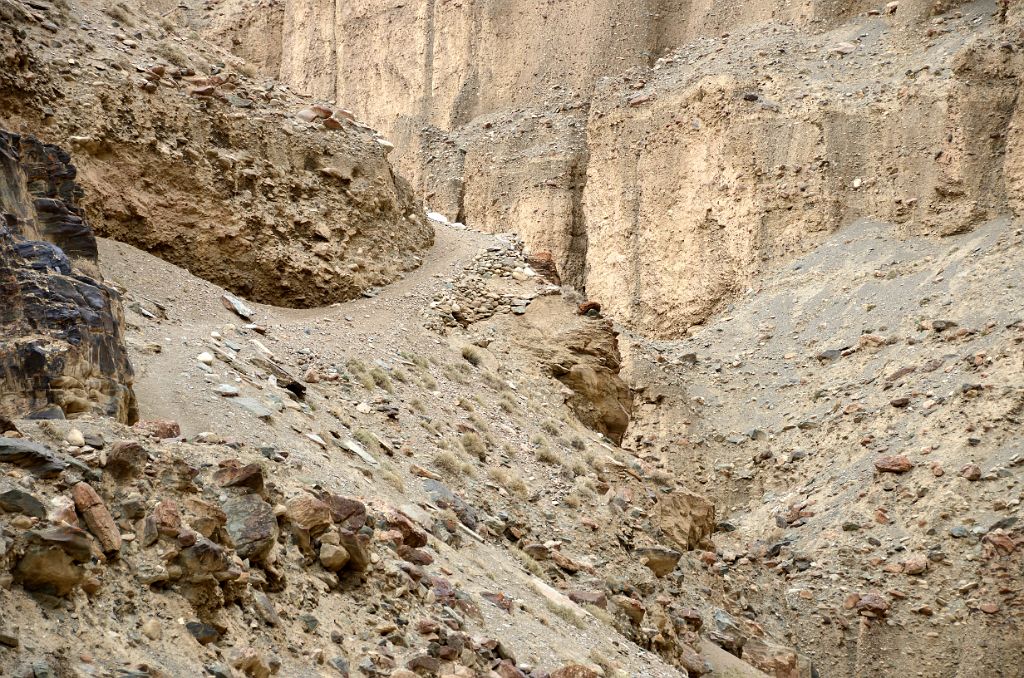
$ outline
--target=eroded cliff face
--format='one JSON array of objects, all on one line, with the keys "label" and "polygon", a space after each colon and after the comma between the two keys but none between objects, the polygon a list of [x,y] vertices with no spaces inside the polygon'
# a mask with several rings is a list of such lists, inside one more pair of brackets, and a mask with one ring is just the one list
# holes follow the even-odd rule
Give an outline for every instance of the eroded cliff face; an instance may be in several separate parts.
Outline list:
[{"label": "eroded cliff face", "polygon": [[132,390],[133,372],[125,347],[123,333],[124,322],[119,295],[99,278],[96,240],[77,203],[82,191],[75,181],[76,171],[67,153],[56,147],[0,130],[0,340],[0,417],[69,418],[93,412],[132,424],[137,418],[136,398]]},{"label": "eroded cliff face", "polygon": [[[93,27],[112,23],[106,8],[85,6],[85,25],[56,26],[66,38],[54,48],[38,50],[16,23],[0,28],[0,54],[6,67],[0,73],[0,120],[12,128],[36,131],[74,151],[85,191],[83,207],[97,233],[140,247],[254,301],[293,307],[319,306],[350,299],[370,288],[387,284],[419,264],[419,254],[432,244],[432,229],[408,183],[392,171],[387,148],[376,141],[374,131],[342,118],[305,120],[297,116],[310,103],[283,86],[256,84],[240,60],[201,41],[180,38],[171,23],[141,14],[100,33]],[[77,42],[90,40],[89,63],[83,65]],[[153,6],[166,16],[176,7]]]},{"label": "eroded cliff face", "polygon": [[[1020,183],[1014,119],[1020,67],[1017,52],[1019,9],[995,2],[769,2],[714,3],[697,0],[580,3],[490,2],[336,3],[332,0],[297,0],[287,3],[278,34],[283,61],[270,48],[261,56],[265,69],[326,100],[335,100],[384,130],[398,147],[392,157],[432,208],[483,230],[519,232],[532,252],[550,252],[564,280],[605,304],[619,318],[651,336],[680,336],[727,300],[749,288],[767,268],[817,244],[823,235],[858,217],[872,216],[899,224],[896,233],[950,234],[1017,207]],[[223,27],[253,13],[251,3],[238,0],[216,10],[214,23]]]}]

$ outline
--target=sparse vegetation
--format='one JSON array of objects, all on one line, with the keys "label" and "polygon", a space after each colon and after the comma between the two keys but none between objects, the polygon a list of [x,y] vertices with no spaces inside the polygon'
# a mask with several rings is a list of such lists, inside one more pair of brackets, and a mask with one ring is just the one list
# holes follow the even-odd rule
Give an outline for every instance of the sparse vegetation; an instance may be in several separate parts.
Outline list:
[{"label": "sparse vegetation", "polygon": [[474,404],[469,400],[463,397],[459,399],[458,404],[461,408],[469,412],[473,412],[475,409]]},{"label": "sparse vegetation", "polygon": [[357,441],[372,454],[379,455],[381,452],[380,444],[376,436],[368,430],[359,428],[353,431],[352,437]]},{"label": "sparse vegetation", "polygon": [[464,359],[475,367],[479,367],[483,360],[483,357],[480,351],[475,346],[467,345],[462,348],[461,353]]},{"label": "sparse vegetation", "polygon": [[570,440],[570,444],[572,448],[581,451],[587,450],[586,441],[581,437],[577,435],[578,436],[573,436]]},{"label": "sparse vegetation", "polygon": [[440,450],[433,460],[435,466],[444,473],[455,476],[459,475],[462,471],[462,464],[456,455],[452,452],[448,450]]},{"label": "sparse vegetation", "polygon": [[120,2],[106,6],[103,11],[109,16],[121,24],[128,27],[134,27],[135,23],[131,15],[132,10],[123,3]]},{"label": "sparse vegetation", "polygon": [[518,548],[511,548],[510,550],[528,572],[539,578],[543,578],[544,574],[544,571],[540,564],[523,551]]},{"label": "sparse vegetation", "polygon": [[551,448],[547,445],[542,445],[537,449],[536,454],[537,460],[543,463],[555,465],[564,463],[562,456],[556,451]]},{"label": "sparse vegetation", "polygon": [[376,386],[390,393],[394,392],[390,377],[384,369],[379,367],[374,367],[369,374]]},{"label": "sparse vegetation", "polygon": [[505,394],[500,401],[499,405],[504,412],[511,414],[517,410],[517,404],[514,398],[510,394]]},{"label": "sparse vegetation", "polygon": [[500,391],[505,391],[509,390],[508,384],[498,376],[487,370],[482,370],[480,374],[482,379],[486,385],[495,390]]},{"label": "sparse vegetation", "polygon": [[160,57],[164,59],[171,64],[179,67],[187,65],[188,59],[185,53],[176,43],[169,39],[164,39],[154,45],[154,52]]},{"label": "sparse vegetation", "polygon": [[480,435],[472,432],[467,432],[462,434],[461,439],[461,444],[466,453],[477,458],[481,461],[485,461],[487,454],[487,447]]},{"label": "sparse vegetation", "polygon": [[380,471],[382,477],[386,482],[397,490],[404,493],[405,489],[404,482],[393,465],[389,464],[385,464]]},{"label": "sparse vegetation", "polygon": [[242,74],[249,78],[254,80],[258,78],[260,74],[259,71],[255,65],[249,62],[242,62],[237,65],[237,70]]},{"label": "sparse vegetation", "polygon": [[560,605],[550,599],[545,599],[545,605],[550,611],[565,621],[582,630],[586,625],[583,619],[577,614],[575,610],[570,607],[564,605]]},{"label": "sparse vegetation", "polygon": [[546,433],[552,436],[558,436],[560,429],[556,422],[550,419],[548,419],[541,423],[541,429]]}]

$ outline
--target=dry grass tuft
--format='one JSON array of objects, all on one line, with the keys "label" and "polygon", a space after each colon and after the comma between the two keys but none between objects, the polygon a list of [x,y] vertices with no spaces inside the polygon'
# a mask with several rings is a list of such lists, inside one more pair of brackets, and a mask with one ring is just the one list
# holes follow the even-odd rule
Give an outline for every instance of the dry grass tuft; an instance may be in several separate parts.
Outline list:
[{"label": "dry grass tuft", "polygon": [[485,461],[487,454],[487,447],[480,435],[472,432],[467,432],[461,435],[461,444],[464,451],[468,454],[475,457],[481,461]]},{"label": "dry grass tuft", "polygon": [[475,367],[479,367],[483,360],[483,357],[481,353],[475,346],[467,345],[462,348],[461,353],[464,359]]}]

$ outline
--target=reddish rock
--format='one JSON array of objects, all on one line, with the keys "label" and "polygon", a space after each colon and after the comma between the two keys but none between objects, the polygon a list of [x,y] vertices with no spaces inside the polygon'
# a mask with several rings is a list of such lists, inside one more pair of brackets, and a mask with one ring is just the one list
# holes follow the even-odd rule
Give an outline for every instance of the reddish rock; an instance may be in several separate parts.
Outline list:
[{"label": "reddish rock", "polygon": [[335,118],[331,117],[322,119],[322,123],[325,128],[333,130],[341,129],[343,127],[343,123]]},{"label": "reddish rock", "polygon": [[915,465],[904,455],[886,455],[875,460],[874,464],[876,469],[880,472],[887,473],[901,474],[910,471]]},{"label": "reddish rock", "polygon": [[413,521],[403,514],[396,512],[392,512],[387,518],[389,525],[393,528],[398,530],[402,535],[404,544],[410,547],[415,548],[426,546],[428,541],[427,534],[416,525]]},{"label": "reddish rock", "polygon": [[559,551],[553,550],[550,554],[551,558],[558,567],[571,574],[575,574],[585,567]]},{"label": "reddish rock", "polygon": [[428,553],[421,549],[415,548],[402,544],[397,550],[399,557],[408,562],[422,566],[427,566],[433,564],[433,557]]},{"label": "reddish rock", "polygon": [[167,439],[180,437],[181,433],[179,424],[175,421],[169,420],[144,420],[136,423],[134,428],[146,432],[155,437],[162,439]]},{"label": "reddish rock", "polygon": [[80,482],[72,487],[72,494],[76,507],[81,514],[90,532],[96,537],[105,553],[114,553],[119,552],[122,542],[120,533],[109,511],[99,496],[89,484],[84,482]]},{"label": "reddish rock", "polygon": [[697,678],[712,671],[711,665],[698,652],[688,645],[684,643],[680,643],[678,647],[679,659],[680,663],[687,672],[690,677]]},{"label": "reddish rock", "polygon": [[257,492],[262,492],[264,488],[264,478],[262,466],[257,463],[242,465],[240,461],[236,459],[220,461],[220,467],[214,474],[213,479],[220,487],[234,487],[247,489]]},{"label": "reddish rock", "polygon": [[527,256],[526,260],[530,267],[547,280],[553,284],[560,286],[561,280],[557,268],[557,266],[550,251],[543,251]]},{"label": "reddish rock", "polygon": [[970,481],[976,481],[980,479],[982,474],[980,467],[975,464],[969,464],[964,466],[960,470],[960,476]]},{"label": "reddish rock", "polygon": [[182,527],[182,520],[178,505],[174,500],[167,499],[160,502],[155,507],[152,515],[157,532],[161,535],[176,538]]},{"label": "reddish rock", "polygon": [[111,448],[107,456],[106,471],[119,481],[124,481],[138,477],[142,474],[149,459],[149,455],[146,449],[137,442],[129,440],[116,442]]},{"label": "reddish rock", "polygon": [[871,592],[859,594],[857,602],[853,605],[860,614],[868,616],[885,616],[890,608],[890,603],[881,594]]},{"label": "reddish rock", "polygon": [[580,315],[585,315],[592,311],[600,314],[602,307],[600,303],[595,301],[588,301],[578,305],[577,313]]},{"label": "reddish rock", "polygon": [[996,603],[990,602],[986,602],[979,605],[979,609],[983,612],[987,614],[995,614],[1000,611],[1000,606]]},{"label": "reddish rock", "polygon": [[365,505],[360,501],[338,495],[325,495],[322,500],[327,504],[333,522],[348,529],[357,530],[365,525],[367,513]]},{"label": "reddish rock", "polygon": [[603,609],[607,609],[607,597],[603,592],[595,591],[584,591],[574,590],[567,593],[570,600],[580,605],[589,604]]}]

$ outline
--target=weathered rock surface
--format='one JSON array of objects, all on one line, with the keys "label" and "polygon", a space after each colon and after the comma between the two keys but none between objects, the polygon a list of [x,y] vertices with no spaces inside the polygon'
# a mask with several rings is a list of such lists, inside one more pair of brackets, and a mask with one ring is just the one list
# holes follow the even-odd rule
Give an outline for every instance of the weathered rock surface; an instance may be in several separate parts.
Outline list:
[{"label": "weathered rock surface", "polygon": [[0,414],[8,416],[71,417],[95,411],[131,424],[137,417],[135,398],[132,390],[133,374],[123,341],[123,320],[119,295],[99,278],[95,239],[79,205],[82,192],[68,154],[56,146],[0,131],[0,295],[5,300],[0,309]]},{"label": "weathered rock surface", "polygon": [[[366,0],[332,10],[316,0],[295,0],[287,11],[252,19],[243,0],[231,0],[214,23],[212,36],[302,89],[349,107],[396,142],[395,161],[433,208],[480,229],[521,233],[530,252],[550,252],[565,282],[582,287],[616,316],[648,334],[676,338],[750,287],[773,265],[812,249],[829,231],[868,215],[898,224],[898,231],[946,235],[1022,206],[1021,107],[1015,100],[1021,61],[1000,46],[1017,38],[1002,28],[1021,20],[1015,6],[1006,17],[986,10],[973,17],[957,13],[962,1],[903,0],[888,8],[886,3],[752,0],[722,6],[693,2],[565,2],[542,12],[529,0],[515,0],[495,7],[481,0],[440,6],[426,0],[385,8]],[[381,53],[389,69],[353,55]],[[908,139],[934,150],[922,155],[908,151]],[[918,56],[932,46],[940,53],[924,66]],[[252,48],[251,30],[274,36]]]},{"label": "weathered rock surface", "polygon": [[534,301],[525,316],[528,324],[522,340],[524,348],[532,352],[547,365],[551,375],[567,386],[570,391],[566,401],[583,423],[617,443],[621,442],[629,423],[633,405],[632,391],[618,374],[621,360],[617,343],[617,335],[608,321],[581,317],[568,324],[564,318],[550,312],[551,305],[566,303],[560,299],[546,297]]},{"label": "weathered rock surface", "polygon": [[685,491],[677,491],[659,499],[657,512],[658,526],[668,538],[681,548],[687,550],[693,550],[703,545],[713,532],[715,527],[715,506],[702,496]]}]

